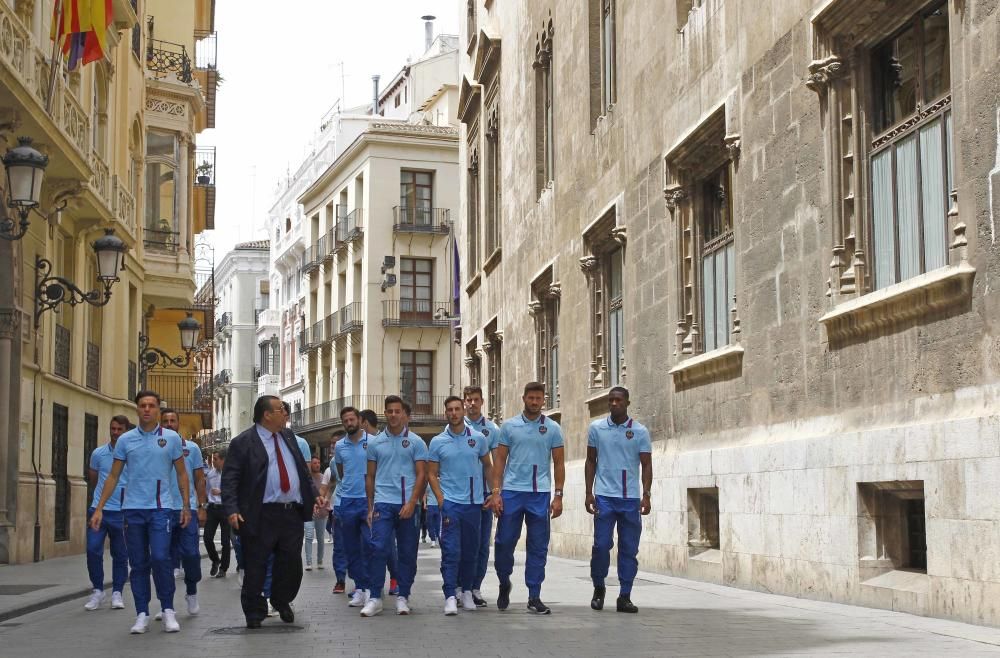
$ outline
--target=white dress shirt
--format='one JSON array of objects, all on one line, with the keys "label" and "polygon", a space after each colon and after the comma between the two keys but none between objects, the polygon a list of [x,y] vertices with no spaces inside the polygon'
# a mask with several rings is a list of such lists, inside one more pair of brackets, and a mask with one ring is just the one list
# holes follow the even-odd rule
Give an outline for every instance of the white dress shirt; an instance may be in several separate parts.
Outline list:
[{"label": "white dress shirt", "polygon": [[[284,437],[279,434],[273,433],[259,424],[255,426],[268,456],[268,466],[263,503],[282,503],[293,502],[302,503],[301,491],[298,470],[292,453],[285,442]],[[288,492],[282,492],[280,484],[280,474],[276,457],[274,436],[277,436],[277,444],[280,449],[290,486]]]}]

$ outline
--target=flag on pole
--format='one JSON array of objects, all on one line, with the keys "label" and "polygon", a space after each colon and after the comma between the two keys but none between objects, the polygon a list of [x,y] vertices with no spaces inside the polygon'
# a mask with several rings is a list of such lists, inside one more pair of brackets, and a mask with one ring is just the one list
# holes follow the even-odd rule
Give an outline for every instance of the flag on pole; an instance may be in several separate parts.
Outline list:
[{"label": "flag on pole", "polygon": [[67,61],[67,68],[74,71],[81,63],[86,64],[102,59],[107,51],[107,33],[113,19],[112,0],[57,0],[54,7],[51,37],[62,52]]}]

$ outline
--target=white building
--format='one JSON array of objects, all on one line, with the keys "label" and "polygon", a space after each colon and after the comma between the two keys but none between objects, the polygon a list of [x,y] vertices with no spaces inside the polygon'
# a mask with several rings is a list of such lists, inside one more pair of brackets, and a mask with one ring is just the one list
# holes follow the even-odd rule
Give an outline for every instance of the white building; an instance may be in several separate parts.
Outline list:
[{"label": "white building", "polygon": [[214,402],[214,416],[215,436],[224,440],[237,434],[252,424],[252,410],[257,394],[260,360],[256,338],[255,316],[258,309],[268,308],[269,284],[268,276],[269,240],[242,242],[224,256],[215,273],[216,294],[218,301],[216,309]]},{"label": "white building", "polygon": [[[445,35],[433,39],[426,53],[403,69],[380,96],[376,106],[394,119],[370,116],[354,139],[336,138],[342,152],[298,197],[307,220],[300,229],[308,245],[301,264],[307,278],[299,304],[306,318],[298,337],[299,350],[306,355],[304,409],[292,417],[298,432],[322,449],[330,429],[339,424],[339,408],[349,405],[381,412],[384,395],[400,394],[414,406],[413,428],[439,428],[443,420],[443,398],[457,390],[458,365],[452,336],[455,261],[451,218],[459,203],[456,38]],[[383,286],[391,274],[397,285]]]}]

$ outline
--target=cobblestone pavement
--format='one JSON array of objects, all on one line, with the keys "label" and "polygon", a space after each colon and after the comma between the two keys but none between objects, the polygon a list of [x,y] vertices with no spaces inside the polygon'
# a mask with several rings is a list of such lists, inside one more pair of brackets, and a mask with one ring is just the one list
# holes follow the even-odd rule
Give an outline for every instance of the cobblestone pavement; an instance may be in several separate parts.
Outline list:
[{"label": "cobblestone pavement", "polygon": [[[387,600],[386,611],[379,617],[362,620],[342,595],[331,595],[331,570],[307,572],[295,606],[296,624],[284,625],[275,617],[266,621],[261,631],[245,631],[235,576],[201,582],[201,614],[194,619],[185,614],[182,594],[177,597],[181,633],[166,634],[155,620],[148,635],[128,635],[134,616],[129,593],[125,611],[83,611],[84,597],[0,623],[0,654],[7,658],[26,656],[112,656],[139,655],[200,657],[253,656],[271,657],[314,656],[417,657],[428,656],[707,656],[840,654],[957,656],[1000,655],[1000,630],[891,612],[782,597],[643,573],[633,590],[633,600],[642,610],[634,616],[613,612],[615,589],[609,586],[609,608],[600,614],[589,610],[590,587],[587,563],[551,558],[542,599],[554,608],[551,617],[526,614],[522,571],[516,571],[511,608],[503,614],[495,609],[496,582],[491,573],[484,588],[491,607],[446,618],[442,615],[437,550],[422,544],[411,617],[396,617]],[[84,556],[79,557],[80,576],[85,579]]]}]

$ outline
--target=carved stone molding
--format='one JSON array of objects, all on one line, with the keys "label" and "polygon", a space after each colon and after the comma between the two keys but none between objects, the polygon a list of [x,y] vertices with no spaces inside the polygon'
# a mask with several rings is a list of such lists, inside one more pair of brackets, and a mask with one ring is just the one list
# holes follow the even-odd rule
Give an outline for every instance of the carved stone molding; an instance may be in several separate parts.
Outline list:
[{"label": "carved stone molding", "polygon": [[528,305],[528,310],[530,315],[536,317],[542,313],[544,309],[544,306],[542,302],[537,300],[532,300]]},{"label": "carved stone molding", "polygon": [[153,98],[147,98],[146,103],[146,111],[159,113],[177,117],[184,117],[187,113],[187,105],[184,103],[173,102],[161,99]]},{"label": "carved stone molding", "polygon": [[805,84],[808,88],[819,94],[825,93],[830,82],[834,80],[846,72],[845,63],[842,58],[835,56],[831,56],[820,60],[815,60],[809,65],[808,69],[810,74],[807,78]]},{"label": "carved stone molding", "polygon": [[499,331],[494,332],[493,337],[495,342],[499,344],[503,342],[503,331],[501,330],[497,330]]},{"label": "carved stone molding", "polygon": [[687,194],[683,187],[679,185],[669,185],[664,190],[664,197],[667,208],[671,211],[675,210],[687,197]]},{"label": "carved stone molding", "polygon": [[611,238],[617,243],[624,247],[627,242],[627,226],[615,226],[611,231]]},{"label": "carved stone molding", "polygon": [[905,323],[917,318],[967,303],[971,298],[976,269],[966,262],[957,265],[941,268],[912,278],[840,304],[820,318],[819,322],[825,326],[831,345],[871,335],[889,333]]},{"label": "carved stone molding", "polygon": [[732,378],[741,374],[744,349],[741,345],[729,345],[687,359],[672,368],[669,372],[673,379],[676,388],[680,389],[707,383],[715,380]]},{"label": "carved stone molding", "polygon": [[723,141],[730,158],[734,163],[739,161],[741,152],[741,134],[731,134],[726,136],[725,136]]},{"label": "carved stone molding", "polygon": [[550,285],[547,292],[549,297],[555,299],[561,299],[561,282],[556,281],[551,284]]},{"label": "carved stone molding", "polygon": [[467,368],[471,369],[475,366],[476,359],[475,359],[471,357],[466,357],[464,360],[464,364]]},{"label": "carved stone molding", "polygon": [[600,261],[598,257],[592,255],[590,256],[586,256],[579,259],[579,265],[582,272],[589,277],[595,273],[598,269],[600,264]]},{"label": "carved stone molding", "polygon": [[0,308],[0,339],[10,340],[13,341],[18,335],[20,331],[20,319],[21,312],[15,308],[7,307],[9,308]]}]

